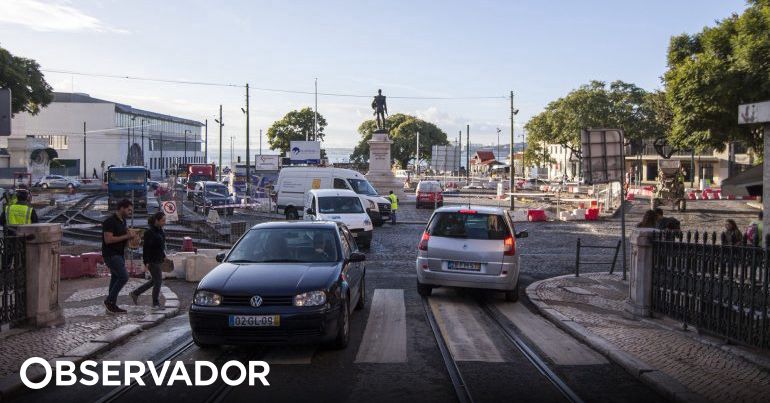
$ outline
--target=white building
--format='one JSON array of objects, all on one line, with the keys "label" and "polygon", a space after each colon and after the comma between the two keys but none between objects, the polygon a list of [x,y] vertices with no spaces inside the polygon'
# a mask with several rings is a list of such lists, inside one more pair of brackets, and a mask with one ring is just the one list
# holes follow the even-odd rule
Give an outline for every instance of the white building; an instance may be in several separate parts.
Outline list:
[{"label": "white building", "polygon": [[[43,156],[50,160],[50,170],[64,175],[92,177],[95,168],[98,177],[102,178],[104,169],[109,166],[142,165],[150,169],[153,177],[159,177],[167,169],[171,170],[178,164],[204,162],[200,122],[138,109],[124,104],[93,98],[86,94],[56,92],[53,101],[37,115],[19,113],[12,119],[12,136],[0,138],[0,147],[5,148],[10,155],[7,162],[0,161],[0,167],[22,168],[26,160],[28,166]],[[34,151],[46,146],[47,154]],[[14,157],[14,153],[24,154],[22,158]],[[34,175],[41,174],[32,170]]]}]

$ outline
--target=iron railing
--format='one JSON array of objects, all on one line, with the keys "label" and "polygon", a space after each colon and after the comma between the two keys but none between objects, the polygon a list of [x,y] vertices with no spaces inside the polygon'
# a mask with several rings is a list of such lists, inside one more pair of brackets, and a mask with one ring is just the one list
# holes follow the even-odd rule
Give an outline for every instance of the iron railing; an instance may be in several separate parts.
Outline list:
[{"label": "iron railing", "polygon": [[5,236],[0,238],[0,327],[14,326],[25,320],[26,316],[26,258],[25,237]]},{"label": "iron railing", "polygon": [[768,236],[764,247],[742,243],[733,245],[727,244],[724,236],[718,238],[716,233],[655,232],[652,244],[653,254],[652,281],[652,311],[681,321],[685,328],[689,325],[695,326],[699,331],[712,334],[730,342],[770,349],[770,323],[768,319],[768,270],[770,266],[770,236]]},{"label": "iron railing", "polygon": [[[582,244],[580,237],[577,240],[576,254],[575,277],[579,277],[581,265],[610,265],[609,273],[613,275],[616,264],[619,250],[622,242],[619,240],[616,245],[609,246],[607,245],[590,245]],[[586,249],[615,250],[611,261],[598,260],[596,261],[581,261],[581,249]],[[623,274],[624,281],[626,277],[626,272],[624,269]]]}]

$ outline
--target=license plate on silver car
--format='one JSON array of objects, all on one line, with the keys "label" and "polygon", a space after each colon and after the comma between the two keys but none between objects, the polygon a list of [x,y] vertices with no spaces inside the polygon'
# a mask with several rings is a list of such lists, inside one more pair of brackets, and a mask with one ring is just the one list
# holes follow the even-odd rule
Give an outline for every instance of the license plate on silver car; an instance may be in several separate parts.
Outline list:
[{"label": "license plate on silver car", "polygon": [[280,315],[229,315],[229,327],[275,327],[280,326]]},{"label": "license plate on silver car", "polygon": [[476,271],[480,271],[481,267],[481,263],[469,262],[447,261],[447,268],[450,270],[457,270]]}]

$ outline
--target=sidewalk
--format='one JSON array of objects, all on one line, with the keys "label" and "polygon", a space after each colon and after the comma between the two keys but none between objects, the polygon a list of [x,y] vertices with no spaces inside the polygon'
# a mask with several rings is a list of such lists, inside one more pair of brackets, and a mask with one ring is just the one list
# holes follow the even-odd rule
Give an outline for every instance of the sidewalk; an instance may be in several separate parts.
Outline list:
[{"label": "sidewalk", "polygon": [[623,311],[628,293],[628,282],[622,281],[620,276],[603,273],[590,273],[577,278],[571,275],[552,278],[534,283],[527,288],[527,295],[545,316],[566,331],[612,359],[632,374],[664,395],[677,401],[695,401],[710,400],[718,402],[755,402],[766,401],[770,395],[770,371],[767,356],[747,348],[726,345],[720,340],[699,335],[691,329],[684,332],[680,323],[662,319],[635,320]]},{"label": "sidewalk", "polygon": [[161,291],[161,303],[165,303],[165,310],[151,311],[151,288],[139,298],[139,305],[133,305],[127,294],[145,281],[141,279],[131,278],[121,292],[118,303],[129,312],[122,314],[106,314],[103,301],[106,296],[109,277],[85,278],[60,281],[59,302],[64,311],[65,323],[61,326],[37,329],[26,327],[14,328],[0,333],[0,400],[21,386],[18,373],[22,363],[30,357],[40,357],[49,361],[63,356],[74,361],[86,359],[115,346],[142,330],[156,325],[179,312],[179,302],[175,293],[164,285]]}]

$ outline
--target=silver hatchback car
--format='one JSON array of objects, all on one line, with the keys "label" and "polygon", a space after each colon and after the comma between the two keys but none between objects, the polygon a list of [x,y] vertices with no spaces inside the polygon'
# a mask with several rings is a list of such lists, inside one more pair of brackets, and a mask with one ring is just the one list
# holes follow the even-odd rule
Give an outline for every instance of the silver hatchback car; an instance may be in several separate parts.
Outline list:
[{"label": "silver hatchback car", "polygon": [[418,293],[422,296],[429,296],[434,287],[444,286],[496,290],[505,292],[506,301],[514,302],[518,300],[518,288],[519,264],[516,252],[516,238],[523,238],[528,236],[526,231],[515,233],[513,223],[504,209],[495,207],[465,207],[454,206],[437,209],[433,214],[419,242],[416,264]]}]

